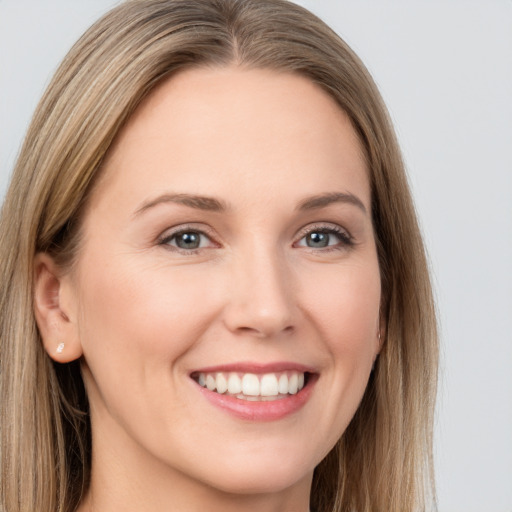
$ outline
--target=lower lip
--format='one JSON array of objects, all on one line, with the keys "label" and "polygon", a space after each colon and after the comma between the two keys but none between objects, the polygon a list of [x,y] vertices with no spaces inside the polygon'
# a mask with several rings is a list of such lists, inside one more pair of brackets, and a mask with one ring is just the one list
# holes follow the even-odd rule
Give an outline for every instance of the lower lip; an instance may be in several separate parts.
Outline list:
[{"label": "lower lip", "polygon": [[238,418],[249,421],[275,421],[286,417],[296,412],[303,407],[311,396],[316,379],[314,376],[310,376],[307,385],[295,395],[290,395],[284,398],[270,401],[250,401],[237,398],[229,395],[221,394],[209,390],[198,385],[198,389],[209,402],[230,414]]}]

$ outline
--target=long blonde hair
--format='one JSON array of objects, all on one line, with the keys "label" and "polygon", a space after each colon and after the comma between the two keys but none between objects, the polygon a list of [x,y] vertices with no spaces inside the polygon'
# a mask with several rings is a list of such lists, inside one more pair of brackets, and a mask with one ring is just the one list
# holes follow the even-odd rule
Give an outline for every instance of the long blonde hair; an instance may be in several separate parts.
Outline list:
[{"label": "long blonde hair", "polygon": [[33,260],[38,251],[50,252],[62,266],[71,265],[79,244],[81,212],[113,139],[136,108],[160,81],[187,67],[239,65],[244,67],[263,68],[302,74],[324,89],[349,116],[365,150],[372,194],[372,212],[382,279],[382,305],[383,347],[358,411],[337,445],[315,470],[310,507],[317,512],[420,512],[435,507],[432,458],[432,423],[437,374],[437,339],[435,313],[425,253],[398,145],[385,108],[373,80],[355,54],[334,32],[307,10],[283,0],[133,0],[120,5],[92,26],[68,53],[39,104],[18,160],[0,218],[1,281],[0,296],[0,416],[1,502],[4,512],[72,512],[88,487],[90,472],[90,428],[87,402],[78,362],[62,365],[54,364],[43,349],[33,315]]}]

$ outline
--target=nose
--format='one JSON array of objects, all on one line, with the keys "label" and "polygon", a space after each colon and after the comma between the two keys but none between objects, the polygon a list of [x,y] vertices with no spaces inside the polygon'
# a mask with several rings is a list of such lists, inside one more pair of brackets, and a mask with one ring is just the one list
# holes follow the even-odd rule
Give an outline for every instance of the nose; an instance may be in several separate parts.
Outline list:
[{"label": "nose", "polygon": [[268,251],[265,255],[259,250],[258,255],[254,253],[247,257],[240,257],[231,272],[227,303],[224,313],[224,322],[228,329],[237,334],[244,334],[259,338],[269,338],[291,332],[296,328],[298,310],[296,305],[292,274],[291,269],[276,252]]}]

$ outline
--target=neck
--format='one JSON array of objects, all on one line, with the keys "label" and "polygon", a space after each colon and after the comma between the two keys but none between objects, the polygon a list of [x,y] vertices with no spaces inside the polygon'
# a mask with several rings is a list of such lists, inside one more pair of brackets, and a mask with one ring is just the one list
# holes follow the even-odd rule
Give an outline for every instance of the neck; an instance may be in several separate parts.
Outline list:
[{"label": "neck", "polygon": [[312,472],[308,473],[300,480],[289,485],[270,489],[219,489],[210,483],[199,480],[169,465],[164,461],[149,455],[141,448],[133,445],[127,446],[118,439],[104,439],[101,434],[93,436],[92,470],[90,487],[76,512],[132,512],[144,510],[155,512],[202,512],[206,509],[210,512],[291,512],[308,512],[312,477]]},{"label": "neck", "polygon": [[92,476],[90,489],[76,512],[112,512],[120,510],[127,512],[146,510],[154,512],[181,512],[185,510],[189,512],[202,512],[206,509],[210,512],[238,512],[242,510],[246,512],[309,512],[309,493],[310,481],[300,482],[290,488],[277,492],[266,492],[245,494],[224,492],[213,488],[192,482],[187,477],[179,478],[175,475],[164,482],[152,481],[148,486],[144,479],[130,482],[117,480],[115,488],[103,479]]}]

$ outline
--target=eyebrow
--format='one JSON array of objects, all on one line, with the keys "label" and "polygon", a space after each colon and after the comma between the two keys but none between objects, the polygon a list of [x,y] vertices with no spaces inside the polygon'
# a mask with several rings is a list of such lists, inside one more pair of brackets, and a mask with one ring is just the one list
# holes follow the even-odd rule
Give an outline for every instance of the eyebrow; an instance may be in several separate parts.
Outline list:
[{"label": "eyebrow", "polygon": [[154,199],[144,202],[141,207],[135,211],[134,215],[137,216],[151,208],[163,203],[172,203],[186,206],[192,208],[206,211],[221,212],[228,210],[226,205],[223,201],[210,197],[181,193],[179,194],[163,194]]},{"label": "eyebrow", "polygon": [[[182,205],[199,210],[215,212],[224,212],[228,210],[227,204],[216,198],[183,193],[177,194],[170,194],[166,193],[159,196],[154,199],[144,202],[142,206],[135,211],[134,215],[137,216],[148,210],[160,204],[171,203]],[[314,196],[307,198],[300,202],[297,208],[300,211],[304,211],[326,207],[334,203],[343,203],[355,205],[367,214],[366,208],[361,200],[353,194],[337,192],[335,193],[327,193]]]},{"label": "eyebrow", "polygon": [[334,203],[343,203],[355,205],[367,214],[367,210],[363,202],[356,196],[350,193],[345,193],[337,192],[335,193],[328,193],[310,197],[302,201],[298,206],[298,210],[302,211],[322,208],[330,205]]}]

